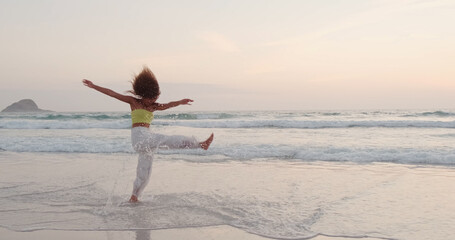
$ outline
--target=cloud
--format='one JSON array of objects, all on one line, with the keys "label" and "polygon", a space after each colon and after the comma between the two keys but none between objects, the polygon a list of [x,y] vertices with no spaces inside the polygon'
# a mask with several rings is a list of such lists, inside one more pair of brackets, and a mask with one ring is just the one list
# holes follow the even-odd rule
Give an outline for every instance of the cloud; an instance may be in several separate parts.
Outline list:
[{"label": "cloud", "polygon": [[237,44],[223,35],[215,32],[206,32],[199,35],[199,38],[205,42],[209,47],[215,50],[223,52],[237,52],[241,51]]}]

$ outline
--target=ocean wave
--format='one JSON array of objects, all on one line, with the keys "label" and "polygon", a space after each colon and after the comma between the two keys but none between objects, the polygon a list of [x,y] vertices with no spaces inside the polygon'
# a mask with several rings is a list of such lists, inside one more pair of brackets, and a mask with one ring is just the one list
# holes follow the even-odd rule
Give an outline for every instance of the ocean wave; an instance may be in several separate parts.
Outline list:
[{"label": "ocean wave", "polygon": [[[308,129],[343,128],[449,128],[447,129],[455,128],[455,121],[431,121],[427,120],[423,121],[415,120],[389,120],[379,121],[367,120],[363,121],[341,120],[284,120],[280,119],[264,120],[214,120],[210,119],[194,120],[187,119],[183,121],[166,119],[156,119],[151,124],[155,126],[178,126],[196,128],[285,128]],[[109,129],[127,129],[131,127],[131,119],[122,119],[120,120],[90,121],[84,120],[59,121],[53,120],[0,120],[0,129],[90,129],[94,128]]]},{"label": "ocean wave", "polygon": [[439,111],[436,111],[432,112],[426,112],[422,113],[422,116],[431,116],[444,117],[455,116],[455,113],[449,112]]},{"label": "ocean wave", "polygon": [[[372,148],[364,147],[360,148],[336,147],[322,147],[296,148],[288,146],[280,146],[264,145],[262,146],[240,146],[222,149],[215,148],[211,150],[210,154],[217,155],[222,155],[227,157],[231,160],[248,161],[258,159],[277,159],[289,161],[301,161],[308,162],[319,161],[342,162],[367,163],[380,162],[408,164],[450,165],[455,165],[455,150],[432,150],[417,148]],[[162,154],[174,154],[179,152],[163,151]],[[195,161],[201,161],[199,158]]]},{"label": "ocean wave", "polygon": [[70,120],[108,120],[129,119],[131,114],[121,113],[108,113],[110,112],[102,113],[65,113],[48,112],[44,113],[4,113],[0,114],[0,120],[59,120],[63,121]]},{"label": "ocean wave", "polygon": [[[126,129],[131,127],[131,115],[124,113],[16,113],[12,114],[0,114],[0,129],[89,129],[94,128],[117,129]],[[173,125],[172,123],[179,121],[188,121],[192,120],[203,121],[231,119],[245,116],[226,113],[171,113],[169,114],[155,114],[155,121],[152,123],[159,125]]]},{"label": "ocean wave", "polygon": [[412,113],[403,115],[403,117],[443,117],[441,118],[447,117],[451,117],[455,116],[455,112],[439,111],[428,111],[426,112]]},{"label": "ocean wave", "polygon": [[[209,151],[191,149],[177,150],[160,149],[157,154],[167,155],[184,154],[179,159],[192,162],[235,161],[254,161],[257,159],[272,159],[288,161],[324,161],[365,163],[378,162],[385,162],[407,164],[454,165],[455,165],[455,150],[439,149],[423,149],[419,147],[412,148],[408,147],[404,148],[376,147],[359,146],[347,147],[326,146],[322,147],[303,147],[287,145],[278,145],[262,144],[258,145],[244,144],[239,145],[231,144],[224,146],[212,146]],[[114,137],[107,138],[86,138],[82,141],[77,138],[58,138],[14,139],[10,141],[4,141],[0,143],[4,151],[15,152],[71,153],[92,153],[109,154],[124,153],[133,154],[136,152],[132,149],[130,140],[127,136],[123,137]]]},{"label": "ocean wave", "polygon": [[[107,112],[105,113],[58,113],[52,112],[50,113],[4,113],[0,114],[0,120],[58,120],[62,121],[73,120],[98,120],[102,121],[107,120],[122,120],[131,118],[131,113],[120,113],[116,112],[112,113]],[[252,116],[252,115],[224,113],[223,112],[217,113],[218,112],[208,113],[167,113],[155,112],[155,119],[183,120],[208,119],[228,119],[248,116]]]},{"label": "ocean wave", "polygon": [[159,119],[180,120],[195,120],[200,119],[198,120],[217,119],[229,119],[241,117],[243,116],[237,114],[221,113],[171,113],[169,114],[155,114],[155,119]]},{"label": "ocean wave", "polygon": [[131,127],[131,120],[129,119],[105,121],[98,121],[76,120],[70,120],[66,121],[56,120],[32,120],[23,119],[19,120],[6,120],[0,121],[0,129],[90,129],[94,128],[111,129],[126,129]]},{"label": "ocean wave", "polygon": [[[411,112],[403,115],[404,112],[384,112],[379,111],[363,112],[336,111],[330,112],[271,112],[205,112],[171,113],[156,112],[152,125],[163,126],[180,126],[196,128],[286,128],[309,129],[338,128],[372,128],[376,127],[383,128],[455,128],[455,121],[450,117],[455,116],[455,112],[443,111]],[[131,126],[130,114],[126,112],[72,113],[52,113],[16,113],[0,114],[0,129],[89,129],[93,128],[116,129],[125,129]]]},{"label": "ocean wave", "polygon": [[229,121],[189,121],[173,122],[157,121],[153,124],[168,126],[172,125],[199,128],[286,128],[309,129],[340,128],[455,128],[455,121],[405,121],[397,120],[375,121],[367,120],[369,121],[348,121],[338,120],[332,121],[322,120],[318,121],[306,120],[233,120]]}]

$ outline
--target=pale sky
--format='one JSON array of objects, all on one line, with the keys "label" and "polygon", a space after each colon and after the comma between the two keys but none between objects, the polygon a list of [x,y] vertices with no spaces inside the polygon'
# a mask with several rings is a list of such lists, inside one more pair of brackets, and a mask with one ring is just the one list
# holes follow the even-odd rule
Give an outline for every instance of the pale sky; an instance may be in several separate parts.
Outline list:
[{"label": "pale sky", "polygon": [[86,78],[100,85],[121,92],[129,91],[131,78],[145,65],[150,67],[157,77],[162,87],[161,103],[188,97],[196,100],[192,106],[181,107],[175,110],[289,110],[329,109],[455,109],[455,0],[282,0],[204,0],[181,1],[45,0],[0,0],[0,110],[21,99],[32,98],[41,108],[59,111],[127,111],[129,106],[82,86],[81,79]]}]

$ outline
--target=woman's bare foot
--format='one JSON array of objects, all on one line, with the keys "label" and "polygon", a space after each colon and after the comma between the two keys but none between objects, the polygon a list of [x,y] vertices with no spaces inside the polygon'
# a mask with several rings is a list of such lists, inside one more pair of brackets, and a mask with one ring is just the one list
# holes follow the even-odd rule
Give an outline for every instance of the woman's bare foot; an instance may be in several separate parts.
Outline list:
[{"label": "woman's bare foot", "polygon": [[132,195],[129,201],[131,203],[137,203],[138,201],[138,200],[137,196],[133,195]]},{"label": "woman's bare foot", "polygon": [[208,150],[208,149],[212,142],[214,138],[214,134],[212,133],[208,139],[203,142],[200,143],[201,148],[205,149],[203,150]]}]

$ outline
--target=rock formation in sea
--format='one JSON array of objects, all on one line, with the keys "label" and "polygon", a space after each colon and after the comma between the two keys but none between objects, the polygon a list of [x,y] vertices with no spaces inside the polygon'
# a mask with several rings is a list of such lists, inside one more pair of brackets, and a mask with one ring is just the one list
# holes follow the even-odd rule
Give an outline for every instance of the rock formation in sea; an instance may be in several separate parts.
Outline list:
[{"label": "rock formation in sea", "polygon": [[40,109],[34,101],[30,99],[24,99],[22,100],[21,100],[12,104],[1,111],[4,112],[44,112],[49,111]]}]

